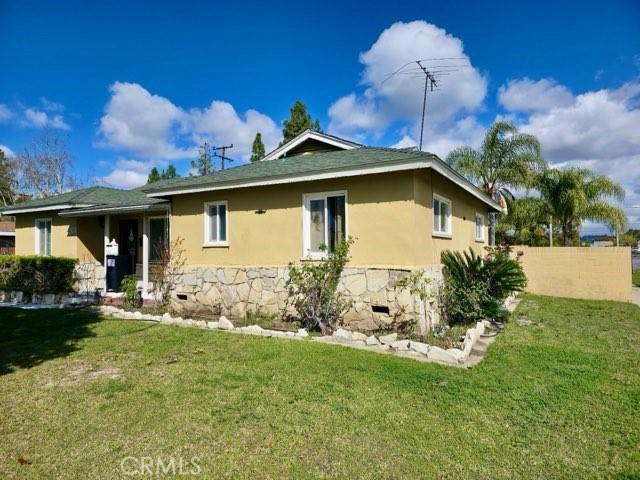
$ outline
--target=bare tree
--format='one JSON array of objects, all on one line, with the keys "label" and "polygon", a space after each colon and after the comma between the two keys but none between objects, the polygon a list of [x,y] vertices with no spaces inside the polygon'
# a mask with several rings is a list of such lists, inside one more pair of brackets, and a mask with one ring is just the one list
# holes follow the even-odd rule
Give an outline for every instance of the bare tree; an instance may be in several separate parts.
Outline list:
[{"label": "bare tree", "polygon": [[19,184],[23,192],[39,198],[55,195],[70,190],[78,188],[82,182],[70,173],[72,165],[71,155],[65,138],[56,133],[49,130],[44,130],[41,136],[32,141],[17,158],[19,174]]},{"label": "bare tree", "polygon": [[15,203],[17,195],[17,175],[16,160],[13,158],[7,158],[4,151],[0,149],[0,206],[7,206]]}]

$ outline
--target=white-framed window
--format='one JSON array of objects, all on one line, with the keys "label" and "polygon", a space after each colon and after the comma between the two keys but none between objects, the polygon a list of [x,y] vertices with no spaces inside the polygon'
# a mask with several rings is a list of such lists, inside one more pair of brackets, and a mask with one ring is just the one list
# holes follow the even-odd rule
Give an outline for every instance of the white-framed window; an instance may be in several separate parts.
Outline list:
[{"label": "white-framed window", "polygon": [[434,193],[433,196],[433,234],[437,236],[446,236],[448,237],[452,235],[452,202],[449,200],[441,196]]},{"label": "white-framed window", "polygon": [[[325,257],[327,251],[334,251],[337,244],[347,237],[347,215],[346,210],[347,194],[344,190],[337,192],[328,192],[303,195],[303,257],[314,259]],[[327,247],[325,251],[321,249],[323,245]]]},{"label": "white-framed window", "polygon": [[484,241],[484,222],[485,218],[484,215],[480,214],[481,213],[476,213],[475,216],[475,240],[478,241]]},{"label": "white-framed window", "polygon": [[216,201],[214,202],[206,202],[204,205],[204,246],[228,246],[228,206],[227,201]]},{"label": "white-framed window", "polygon": [[35,219],[35,254],[40,255],[47,256],[51,255],[51,237],[52,219],[50,218]]}]

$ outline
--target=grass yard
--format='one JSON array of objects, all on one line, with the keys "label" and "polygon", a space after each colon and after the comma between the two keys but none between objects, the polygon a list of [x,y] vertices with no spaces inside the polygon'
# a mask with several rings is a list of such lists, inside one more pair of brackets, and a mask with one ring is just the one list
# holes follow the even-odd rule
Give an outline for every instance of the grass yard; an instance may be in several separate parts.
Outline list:
[{"label": "grass yard", "polygon": [[512,320],[481,363],[469,371],[328,345],[265,338],[101,318],[78,312],[0,310],[0,478],[124,478],[121,463],[126,457],[197,458],[201,478],[487,478],[640,478],[640,307],[626,304],[526,296],[515,314],[532,322],[524,327]]},{"label": "grass yard", "polygon": [[638,269],[632,272],[632,281],[633,285],[638,286],[640,287],[640,269]]}]

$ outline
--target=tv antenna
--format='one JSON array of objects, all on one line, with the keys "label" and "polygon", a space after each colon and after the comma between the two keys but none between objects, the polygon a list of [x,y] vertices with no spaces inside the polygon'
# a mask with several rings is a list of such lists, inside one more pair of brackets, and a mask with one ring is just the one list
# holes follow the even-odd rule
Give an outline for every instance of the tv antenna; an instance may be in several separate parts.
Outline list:
[{"label": "tv antenna", "polygon": [[399,76],[404,76],[413,79],[424,79],[424,87],[420,134],[419,151],[422,151],[426,110],[427,92],[433,92],[440,89],[441,85],[442,77],[458,71],[461,68],[469,67],[468,63],[456,63],[459,62],[467,62],[467,59],[463,57],[447,57],[443,58],[419,59],[405,64],[387,76],[380,84],[380,86],[392,78]]}]

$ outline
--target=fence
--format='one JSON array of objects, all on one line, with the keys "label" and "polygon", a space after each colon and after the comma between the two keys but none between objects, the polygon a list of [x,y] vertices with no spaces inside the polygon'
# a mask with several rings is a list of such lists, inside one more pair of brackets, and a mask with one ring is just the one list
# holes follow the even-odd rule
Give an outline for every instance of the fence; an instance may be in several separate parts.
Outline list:
[{"label": "fence", "polygon": [[538,294],[575,298],[622,301],[627,302],[631,301],[631,250],[627,247],[594,248],[590,247],[535,247],[515,246],[514,252],[523,252],[521,259],[528,281],[527,291]]}]

